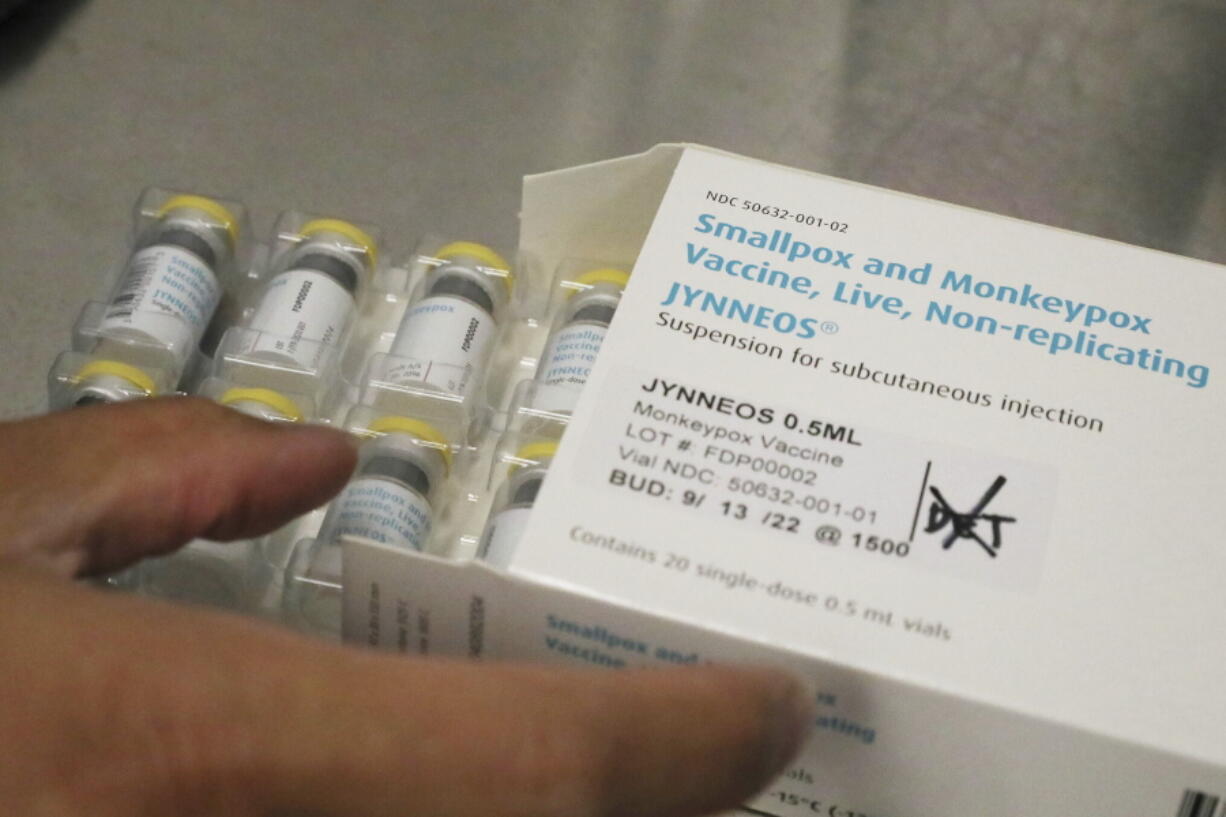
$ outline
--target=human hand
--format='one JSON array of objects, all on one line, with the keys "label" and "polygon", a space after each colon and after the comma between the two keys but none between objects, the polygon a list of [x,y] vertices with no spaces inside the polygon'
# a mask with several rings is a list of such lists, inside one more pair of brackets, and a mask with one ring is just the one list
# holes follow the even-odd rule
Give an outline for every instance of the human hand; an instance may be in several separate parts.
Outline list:
[{"label": "human hand", "polygon": [[174,399],[84,408],[0,426],[0,800],[15,815],[334,815],[340,816],[545,817],[698,815],[732,807],[766,783],[797,750],[807,720],[808,698],[793,679],[773,671],[725,667],[610,672],[538,666],[410,659],[315,642],[256,621],[98,591],[67,581],[72,576],[115,570],[141,557],[165,552],[199,536],[222,539],[258,536],[328,499],[348,478],[356,457],[347,436],[329,429],[268,425],[199,399]]}]

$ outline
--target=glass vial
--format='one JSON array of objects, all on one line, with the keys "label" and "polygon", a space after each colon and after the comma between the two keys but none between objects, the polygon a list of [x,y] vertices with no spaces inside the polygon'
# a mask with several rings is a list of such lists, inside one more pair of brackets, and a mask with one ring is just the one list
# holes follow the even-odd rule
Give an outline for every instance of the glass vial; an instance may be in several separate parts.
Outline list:
[{"label": "glass vial", "polygon": [[515,459],[527,464],[513,463],[495,511],[491,516],[478,551],[478,557],[501,569],[507,568],[527,526],[531,511],[558,445],[555,441],[539,441],[522,446],[515,454]]},{"label": "glass vial", "polygon": [[588,271],[576,277],[574,283],[584,288],[569,294],[561,315],[547,341],[538,365],[535,380],[551,388],[540,392],[551,404],[550,409],[566,412],[572,412],[579,392],[588,380],[629,277],[628,273],[618,269],[604,268]]},{"label": "glass vial", "polygon": [[401,548],[420,551],[426,548],[434,517],[433,500],[450,468],[451,453],[445,438],[430,424],[408,417],[386,416],[370,424],[370,431],[380,435],[367,443],[355,475],[333,504],[320,537],[329,542],[338,542],[343,536],[354,536]]},{"label": "glass vial", "polygon": [[223,293],[222,272],[232,264],[238,238],[238,220],[226,207],[211,199],[194,195],[177,195],[168,199],[160,208],[153,223],[141,234],[98,326],[97,358],[77,372],[75,404],[118,401],[154,394],[154,383],[142,367],[154,359],[168,361],[179,378],[217,309]]},{"label": "glass vial", "polygon": [[513,286],[508,263],[491,248],[472,242],[453,242],[433,254],[443,262],[428,273],[422,287],[422,296],[406,310],[390,350],[391,360],[384,379],[396,385],[423,385],[464,398],[470,397],[478,388]]},{"label": "glass vial", "polygon": [[359,297],[373,272],[377,257],[375,241],[364,231],[350,223],[335,219],[317,219],[304,224],[299,232],[300,243],[286,255],[281,271],[269,280],[248,323],[249,333],[248,348],[243,350],[248,357],[280,365],[311,371],[318,369],[325,346],[340,344],[356,314]]}]

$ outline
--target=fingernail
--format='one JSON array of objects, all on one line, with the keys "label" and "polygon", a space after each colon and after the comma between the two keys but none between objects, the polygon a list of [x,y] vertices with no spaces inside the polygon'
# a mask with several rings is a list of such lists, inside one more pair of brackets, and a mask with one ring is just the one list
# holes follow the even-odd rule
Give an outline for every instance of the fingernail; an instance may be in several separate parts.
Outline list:
[{"label": "fingernail", "polygon": [[346,441],[355,452],[360,450],[367,439],[367,438],[357,434],[349,432],[345,432],[344,435]]},{"label": "fingernail", "polygon": [[356,455],[363,441],[359,437],[336,428],[312,423],[307,424],[295,423],[278,423],[277,425],[281,432],[293,440],[287,447],[292,448],[303,446],[321,447],[332,454],[336,454],[338,441]]},{"label": "fingernail", "polygon": [[781,675],[781,681],[771,702],[768,714],[768,743],[764,761],[771,773],[777,773],[794,757],[812,730],[814,717],[814,695],[810,683],[796,676]]},{"label": "fingernail", "polygon": [[341,429],[315,422],[290,422],[272,424],[278,429],[295,434],[308,435],[322,435],[329,438],[341,438],[348,444],[356,450],[362,444],[362,438]]}]

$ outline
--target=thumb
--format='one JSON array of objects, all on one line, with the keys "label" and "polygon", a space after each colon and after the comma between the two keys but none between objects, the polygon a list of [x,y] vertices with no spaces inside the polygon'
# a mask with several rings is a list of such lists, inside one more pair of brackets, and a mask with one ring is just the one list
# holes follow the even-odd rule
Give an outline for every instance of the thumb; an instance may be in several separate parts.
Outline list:
[{"label": "thumb", "polygon": [[353,468],[356,454],[347,434],[323,427],[265,423],[199,398],[169,398],[80,408],[16,422],[0,423],[0,529],[7,533],[0,545],[0,558],[49,565],[66,574],[111,571],[145,556],[164,553],[196,537],[227,539],[261,535],[320,504],[341,488]]}]

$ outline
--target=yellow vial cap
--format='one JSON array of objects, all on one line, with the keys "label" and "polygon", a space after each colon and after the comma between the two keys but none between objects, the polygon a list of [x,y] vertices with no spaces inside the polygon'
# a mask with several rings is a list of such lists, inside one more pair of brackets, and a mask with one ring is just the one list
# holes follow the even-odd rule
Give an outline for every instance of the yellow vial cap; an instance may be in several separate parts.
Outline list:
[{"label": "yellow vial cap", "polygon": [[213,199],[201,196],[189,194],[171,196],[158,210],[156,217],[160,218],[173,210],[187,208],[199,210],[211,216],[221,224],[230,238],[231,244],[237,243],[238,237],[238,221],[230,210]]},{"label": "yellow vial cap", "polygon": [[[516,451],[515,458],[521,460],[536,462],[553,457],[558,449],[559,442],[551,440],[540,440],[525,444]],[[517,462],[513,467],[521,467]]]},{"label": "yellow vial cap", "polygon": [[[631,276],[626,271],[614,268],[600,268],[585,272],[575,277],[574,283],[584,286],[592,286],[602,283],[611,283],[624,290]],[[571,290],[570,296],[576,294],[577,290]]]},{"label": "yellow vial cap", "polygon": [[503,281],[509,292],[512,288],[514,276],[509,264],[500,254],[488,246],[476,242],[462,241],[456,241],[447,244],[432,253],[433,257],[443,260],[447,260],[458,257],[469,257],[475,259],[487,267],[504,271]]},{"label": "yellow vial cap", "polygon": [[449,443],[442,433],[432,425],[423,421],[408,417],[388,415],[377,419],[370,424],[369,431],[374,434],[383,433],[405,433],[437,447],[449,472],[452,462],[452,453]]},{"label": "yellow vial cap", "polygon": [[146,372],[134,366],[114,360],[95,360],[82,367],[74,377],[74,382],[80,382],[90,377],[100,375],[107,375],[117,377],[127,381],[151,396],[157,393],[156,384]]},{"label": "yellow vial cap", "polygon": [[369,266],[373,268],[377,261],[377,243],[370,234],[353,224],[344,220],[329,218],[322,218],[309,221],[300,228],[299,235],[305,238],[323,232],[331,232],[345,237],[362,249],[369,259]]},{"label": "yellow vial cap", "polygon": [[301,422],[303,418],[297,404],[281,393],[269,389],[259,388],[236,387],[228,390],[219,398],[218,402],[223,405],[230,405],[238,402],[247,401],[260,403],[273,409],[293,422]]}]

